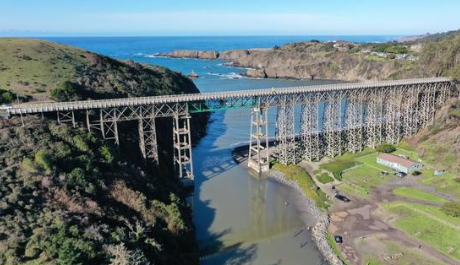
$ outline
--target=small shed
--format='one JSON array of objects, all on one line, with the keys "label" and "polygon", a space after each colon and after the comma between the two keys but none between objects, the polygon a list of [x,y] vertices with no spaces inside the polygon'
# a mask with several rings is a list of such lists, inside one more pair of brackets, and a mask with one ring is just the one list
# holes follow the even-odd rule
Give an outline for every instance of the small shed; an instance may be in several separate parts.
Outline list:
[{"label": "small shed", "polygon": [[419,169],[423,166],[421,163],[410,160],[406,158],[390,154],[385,153],[380,155],[377,158],[377,163],[391,168],[399,172],[402,172],[406,174]]}]

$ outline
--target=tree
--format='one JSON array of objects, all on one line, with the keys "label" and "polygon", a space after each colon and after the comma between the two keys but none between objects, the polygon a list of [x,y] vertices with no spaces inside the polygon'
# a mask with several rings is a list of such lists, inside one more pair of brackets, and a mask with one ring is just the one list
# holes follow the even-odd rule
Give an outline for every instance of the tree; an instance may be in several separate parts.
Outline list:
[{"label": "tree", "polygon": [[77,84],[69,81],[65,81],[60,87],[57,87],[51,90],[51,96],[54,100],[61,101],[67,101],[80,99],[78,97],[78,93],[81,87]]},{"label": "tree", "polygon": [[35,162],[43,168],[47,173],[47,174],[51,173],[52,168],[53,166],[53,162],[52,157],[48,152],[44,150],[39,150],[35,155]]},{"label": "tree", "polygon": [[14,100],[15,94],[9,91],[5,91],[0,89],[0,104],[5,104],[10,103]]},{"label": "tree", "polygon": [[390,144],[383,144],[379,146],[375,149],[379,152],[384,153],[391,153],[395,151],[396,149],[396,147]]}]

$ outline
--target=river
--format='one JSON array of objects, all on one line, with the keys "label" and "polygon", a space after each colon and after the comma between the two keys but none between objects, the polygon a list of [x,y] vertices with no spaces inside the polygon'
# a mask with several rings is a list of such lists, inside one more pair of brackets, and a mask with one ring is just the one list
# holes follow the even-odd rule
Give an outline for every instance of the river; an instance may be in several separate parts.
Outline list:
[{"label": "river", "polygon": [[[193,150],[195,171],[195,191],[193,203],[193,211],[198,240],[204,253],[211,253],[218,247],[228,247],[218,254],[203,257],[200,264],[293,264],[320,264],[322,259],[305,226],[310,226],[315,222],[314,218],[303,212],[302,206],[299,202],[300,198],[293,189],[280,184],[269,179],[252,174],[242,165],[234,162],[232,155],[232,146],[249,140],[250,110],[242,109],[214,113],[211,118],[212,122],[209,126],[208,133]],[[229,89],[249,89],[300,85],[314,83],[308,82],[281,80],[257,80],[245,79],[236,81],[222,81]],[[274,108],[269,114],[269,131],[273,136],[274,128]],[[207,83],[196,80],[197,86],[206,90]]]}]

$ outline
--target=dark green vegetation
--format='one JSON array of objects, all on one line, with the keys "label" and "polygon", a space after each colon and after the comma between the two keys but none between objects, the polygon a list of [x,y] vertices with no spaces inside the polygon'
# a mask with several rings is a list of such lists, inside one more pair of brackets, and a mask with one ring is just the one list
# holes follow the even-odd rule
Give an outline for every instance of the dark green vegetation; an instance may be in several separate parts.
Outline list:
[{"label": "dark green vegetation", "polygon": [[396,151],[396,147],[390,144],[383,144],[378,146],[377,146],[376,150],[381,153],[391,153],[395,151]]},{"label": "dark green vegetation", "polygon": [[334,178],[338,180],[342,180],[342,172],[347,169],[351,168],[357,165],[359,165],[359,163],[354,161],[343,160],[337,159],[332,162],[324,164],[323,163],[320,167],[330,172],[334,175]]},{"label": "dark green vegetation", "polygon": [[0,202],[0,264],[19,264],[34,261],[30,264],[101,264],[124,260],[135,256],[141,259],[153,261],[157,264],[168,264],[172,261],[183,261],[196,260],[193,233],[188,210],[176,194],[180,194],[178,185],[164,176],[152,177],[153,172],[137,167],[132,167],[132,163],[118,153],[117,148],[89,134],[83,129],[74,129],[66,125],[57,125],[53,122],[47,121],[43,123],[37,118],[31,118],[26,121],[34,126],[21,127],[19,121],[15,120],[0,123],[1,140],[0,144],[1,156],[0,185],[2,194]]},{"label": "dark green vegetation", "polygon": [[460,218],[460,202],[451,202],[443,205],[442,208],[441,208],[444,213],[449,216]]},{"label": "dark green vegetation", "polygon": [[409,52],[409,51],[408,47],[400,44],[396,42],[389,42],[385,43],[380,43],[367,45],[365,46],[371,48],[372,51],[378,52],[382,52],[396,54],[405,54]]},{"label": "dark green vegetation", "polygon": [[[149,264],[199,264],[198,249],[195,239],[190,211],[185,202],[185,193],[178,179],[174,178],[172,172],[172,136],[171,121],[162,119],[157,122],[160,147],[160,168],[156,170],[143,161],[138,150],[137,124],[127,122],[119,125],[121,143],[119,147],[108,141],[101,140],[97,134],[91,135],[82,127],[74,129],[66,125],[55,125],[54,118],[45,116],[43,121],[38,117],[27,117],[25,129],[17,118],[0,122],[0,264]],[[135,96],[199,92],[193,83],[182,75],[163,68],[143,65],[132,62],[122,62],[77,49],[44,41],[13,39],[0,39],[0,70],[1,100],[7,104],[18,93],[23,100],[51,99],[68,100],[90,98]],[[205,132],[207,116],[195,116],[192,122],[195,141]]]},{"label": "dark green vegetation", "polygon": [[330,203],[325,193],[317,187],[315,183],[309,174],[304,169],[299,166],[292,164],[286,166],[279,163],[275,163],[272,167],[272,169],[281,172],[285,175],[286,180],[291,181],[295,181],[298,185],[304,192],[307,197],[315,202],[316,206],[324,210],[328,208]]},{"label": "dark green vegetation", "polygon": [[13,93],[12,92],[0,89],[0,104],[8,104],[12,102],[16,97],[17,96]]},{"label": "dark green vegetation", "polygon": [[334,181],[334,179],[327,173],[323,173],[321,174],[317,177],[318,181],[324,184],[326,184]]}]

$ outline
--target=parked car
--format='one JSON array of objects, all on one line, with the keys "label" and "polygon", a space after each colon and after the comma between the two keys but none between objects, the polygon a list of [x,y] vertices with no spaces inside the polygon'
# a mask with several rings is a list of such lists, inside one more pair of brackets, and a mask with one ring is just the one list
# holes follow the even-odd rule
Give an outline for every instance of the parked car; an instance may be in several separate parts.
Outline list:
[{"label": "parked car", "polygon": [[339,244],[342,244],[343,243],[343,239],[342,236],[335,235],[334,238],[335,242]]},{"label": "parked car", "polygon": [[349,199],[345,196],[344,195],[336,194],[335,197],[337,199],[347,203],[350,202],[350,199]]}]

